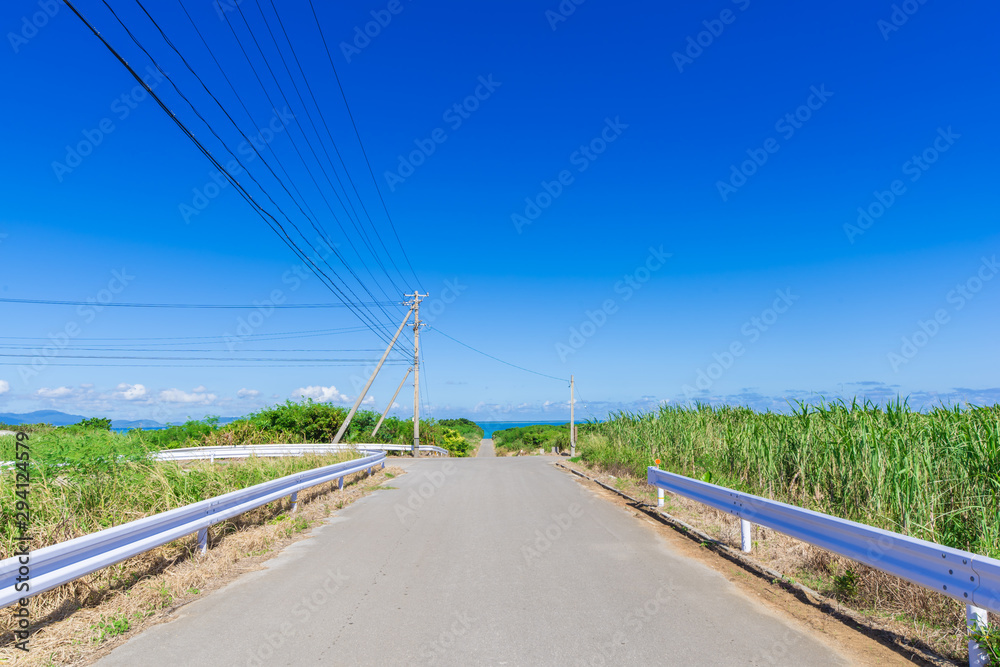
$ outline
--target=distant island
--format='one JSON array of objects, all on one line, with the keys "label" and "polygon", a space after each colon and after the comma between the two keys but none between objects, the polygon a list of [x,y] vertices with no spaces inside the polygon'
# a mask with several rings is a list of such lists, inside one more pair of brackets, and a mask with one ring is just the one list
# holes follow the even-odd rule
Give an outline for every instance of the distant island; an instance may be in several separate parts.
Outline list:
[{"label": "distant island", "polygon": [[[84,416],[70,414],[53,410],[41,410],[27,413],[0,413],[0,424],[15,426],[23,424],[49,424],[53,426],[67,426],[77,424],[84,420]],[[168,425],[153,420],[144,419],[136,420],[129,420],[117,419],[112,421],[112,429],[153,428],[164,428]],[[223,424],[235,421],[238,417],[219,418],[218,423]]]}]

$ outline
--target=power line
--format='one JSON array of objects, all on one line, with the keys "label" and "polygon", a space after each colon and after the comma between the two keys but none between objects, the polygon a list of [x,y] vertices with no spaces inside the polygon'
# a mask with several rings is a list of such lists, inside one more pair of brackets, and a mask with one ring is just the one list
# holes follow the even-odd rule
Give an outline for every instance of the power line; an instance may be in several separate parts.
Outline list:
[{"label": "power line", "polygon": [[[286,95],[266,56],[251,27],[241,7],[237,4],[236,8],[251,39],[258,52],[280,95],[286,106],[290,108],[291,104]],[[265,95],[274,108],[275,106],[266,88],[257,71],[257,70],[243,46],[241,41],[228,17],[229,16],[224,12],[224,18],[245,57]],[[320,195],[336,219],[336,216],[331,206],[318,182],[315,177],[312,170],[306,161],[290,133],[288,136],[290,142],[303,165],[304,165],[309,176]],[[315,151],[312,146],[312,143],[306,134],[301,122],[293,114],[293,119],[295,124],[306,143],[307,147],[310,151],[331,188],[336,194],[336,189],[330,180],[326,170],[320,161]],[[349,266],[345,262],[344,264],[363,288],[368,291],[367,287],[360,281]],[[310,223],[317,232],[317,233],[321,233],[314,222],[306,216]],[[366,237],[361,231],[356,222],[352,221],[355,225],[355,229],[359,231],[359,234]],[[284,59],[279,50],[279,55],[280,56],[284,65]],[[369,247],[369,249],[375,257],[373,248]],[[277,43],[272,34],[272,40],[277,46]],[[381,285],[376,280],[376,284],[381,289],[382,289]],[[380,265],[381,263],[376,256],[376,260]],[[261,11],[261,15],[263,19],[263,14]],[[270,33],[270,28],[268,25],[268,29]],[[345,188],[345,197],[347,194]],[[294,79],[292,84],[295,85]],[[344,211],[347,212],[346,206]],[[341,200],[341,204],[343,207],[343,203]],[[348,217],[350,220],[350,216],[348,213]],[[287,65],[285,65],[286,69],[287,72]],[[306,109],[307,113],[308,116],[308,109]],[[309,213],[312,213],[311,208]],[[397,290],[400,289],[397,285]],[[370,290],[368,295],[371,295]],[[382,267],[384,272],[384,267]],[[388,317],[387,312],[386,315]]]},{"label": "power line", "polygon": [[580,398],[579,402],[584,406],[587,412],[595,421],[599,421],[590,408],[589,402],[584,399],[579,391],[579,385],[580,384],[576,383],[576,393]]},{"label": "power line", "polygon": [[[346,304],[351,302],[335,283],[309,256],[305,254],[291,238],[280,222],[272,215],[264,210],[246,191],[225,167],[220,164],[204,146],[169,109],[164,103],[118,53],[75,8],[69,0],[65,0],[67,4],[76,14],[129,71],[135,78],[170,116],[203,153],[227,178],[240,192],[243,197],[254,207],[269,226],[278,234],[275,224],[281,231],[278,236],[302,259],[311,266],[314,273],[333,291],[338,294]],[[246,171],[246,165],[242,163],[209,123],[178,87],[172,79],[157,62],[123,22],[113,8],[105,0],[101,0],[134,43],[138,46],[191,109],[194,113],[208,128],[211,133],[242,168]],[[320,254],[314,245],[309,242],[298,227],[249,171],[247,171],[248,176],[288,222],[313,250]],[[383,338],[384,334],[378,330],[379,324],[374,320],[369,320],[373,332]],[[360,319],[365,322],[365,317],[359,311],[352,309]],[[353,291],[345,283],[344,287],[353,294]],[[323,262],[329,266],[328,262],[321,258]],[[278,179],[283,188],[283,183]],[[300,211],[305,215],[300,206]]]},{"label": "power line", "polygon": [[[136,0],[136,2],[156,28],[165,41],[184,63],[186,67],[195,77],[220,108],[244,139],[250,143],[254,150],[279,184],[309,223],[312,227],[320,236],[320,241],[324,243],[333,250],[333,252],[362,288],[374,299],[374,296],[364,283],[362,283],[356,274],[339,253],[327,234],[317,226],[315,221],[307,214],[295,199],[284,183],[274,172],[262,157],[254,144],[238,126],[224,107],[209,89],[202,79],[198,75],[183,56],[176,48],[156,21],[143,6],[139,0]],[[180,90],[169,75],[163,70],[145,47],[138,40],[120,18],[113,8],[108,4],[107,0],[101,0],[136,45],[150,60],[170,83],[173,88],[190,107],[195,114],[208,128],[211,133],[223,146],[230,155],[246,170],[246,166],[236,156],[226,143],[222,139],[211,125]],[[319,257],[321,262],[331,269],[336,276],[337,274],[333,267],[329,264],[316,247],[305,236],[298,227],[281,208],[253,175],[248,171],[248,175],[253,182],[257,185],[268,199],[278,210],[292,226],[299,235]],[[250,59],[231,24],[227,15],[224,15],[225,20],[252,70],[269,102],[274,107],[273,102]],[[351,302],[343,293],[318,265],[309,257],[303,254],[304,258],[314,267],[314,272],[328,278],[330,285],[339,296],[346,302]],[[306,163],[293,138],[289,134],[289,139],[293,146],[297,155],[302,162],[321,195],[322,191],[319,187],[311,170]],[[373,330],[379,329],[383,333],[377,334],[385,340],[385,325],[372,317],[369,321],[374,326]],[[314,213],[293,183],[292,186],[302,199],[304,204],[314,218],[316,213]],[[342,278],[343,286],[356,300],[357,297],[352,290]],[[282,225],[275,220],[275,222],[285,235],[290,240],[289,236]],[[264,56],[251,31],[251,35],[262,57]],[[365,318],[355,309],[355,313],[363,322]],[[380,306],[380,310],[388,317],[388,313]],[[270,73],[270,66],[264,58],[264,61]],[[288,104],[283,92],[278,84],[282,96]],[[302,131],[301,124],[296,120],[301,133]],[[282,166],[282,169],[287,177],[287,172]],[[303,131],[303,137],[308,141]],[[272,154],[278,160],[272,149]],[[241,8],[240,11],[241,17],[243,16]],[[250,30],[248,23],[247,25],[248,30]],[[271,72],[273,79],[274,77],[273,72]],[[275,77],[275,82],[277,85],[277,80]],[[244,24],[246,20],[244,16]],[[326,235],[325,239],[322,237]]]},{"label": "power line", "polygon": [[[91,347],[79,347],[74,345],[71,349],[75,351],[122,352],[157,352],[162,353],[167,352],[181,354],[199,353],[222,352],[222,350],[214,349],[191,349],[171,350],[105,346]],[[230,351],[234,354],[255,353],[261,352],[272,353],[301,353],[305,352],[314,353],[370,352],[382,352],[379,348],[326,349],[263,349],[256,348],[252,349],[243,349],[236,351]],[[6,345],[0,344],[0,350],[29,350],[39,346],[19,345]]]},{"label": "power line", "polygon": [[460,341],[436,328],[428,327],[429,330],[432,330],[473,351],[499,362],[517,369],[544,377],[568,383],[569,379],[565,378],[561,378],[536,371],[505,361]]},{"label": "power line", "polygon": [[[343,308],[352,306],[346,303],[279,304],[258,304],[254,305],[228,304],[189,304],[167,303],[120,303],[112,302],[53,300],[30,299],[0,298],[0,302],[21,304],[44,305],[59,305],[105,307],[158,308],[185,309],[310,309],[325,308]],[[399,302],[359,302],[352,305],[363,307],[371,307],[383,305],[394,305]]]},{"label": "power line", "polygon": [[[193,364],[138,364],[132,363],[114,364],[92,363],[57,363],[47,360],[46,366],[102,368],[223,368],[306,368],[343,366],[348,367],[355,367],[355,363],[317,362],[299,364],[295,363],[279,364],[239,364],[207,365],[203,363]],[[398,361],[394,360],[386,360],[385,365],[403,366],[409,364],[409,360]],[[21,365],[22,362],[0,361],[0,366],[10,366]]]},{"label": "power line", "polygon": [[[236,8],[257,50],[267,70],[275,84],[278,90],[278,91],[285,103],[286,107],[292,107],[284,91],[264,53],[246,17],[242,11],[242,9],[237,3]],[[336,219],[336,215],[333,213],[333,209],[322,190],[312,170],[306,161],[292,135],[289,132],[288,137],[289,141],[300,160],[305,167],[310,179],[313,183],[322,198]],[[269,102],[274,106],[273,102],[257,71],[257,70],[243,46],[229,18],[227,13],[223,13],[224,18],[246,59],[257,80]],[[307,136],[301,122],[293,114],[293,119],[295,124],[307,145],[329,185],[336,193],[336,191],[326,171],[312,147],[312,143]],[[351,267],[338,254],[338,258],[340,259],[344,266],[351,274],[361,287],[374,299],[374,296],[365,284],[360,279]],[[312,219],[308,216],[305,216],[313,228],[318,233],[323,234]],[[389,319],[392,319],[384,309],[382,309],[383,314]],[[382,288],[376,279],[376,284],[381,290]],[[385,328],[385,324],[380,324],[380,328]],[[312,213],[311,208],[309,213]],[[312,217],[315,217],[314,212]],[[279,56],[281,55],[279,51]],[[284,64],[283,57],[282,60]]]},{"label": "power line", "polygon": [[[213,335],[209,336],[146,337],[102,338],[98,337],[88,338],[74,338],[74,342],[90,343],[101,341],[114,341],[116,345],[125,342],[140,343],[151,346],[187,345],[195,341],[203,343],[213,342],[226,343],[230,342],[226,336]],[[269,334],[250,334],[231,337],[237,342],[265,342],[283,340],[319,337],[329,335],[338,335],[368,331],[368,327],[358,326],[349,328],[321,330],[310,330],[299,332],[276,332]],[[52,340],[48,338],[9,336],[0,336],[0,340],[15,340],[28,341],[44,345],[51,344]],[[150,343],[146,341],[171,341],[173,342]]]},{"label": "power line", "polygon": [[[70,359],[123,360],[156,361],[156,360],[171,361],[175,360],[182,361],[228,361],[228,359],[216,357],[189,357],[151,356],[85,355],[57,354],[57,358]],[[336,359],[314,358],[302,358],[288,359],[263,357],[265,358],[249,358],[235,359],[239,361],[280,362],[300,363],[325,362],[347,362],[361,364],[376,363],[379,359]],[[39,358],[39,354],[22,354],[0,353],[0,357],[7,358]]]},{"label": "power line", "polygon": [[[302,96],[297,83],[287,63],[269,22],[265,16],[259,0],[255,0],[255,4],[293,86],[322,149],[345,195],[358,222],[355,227],[362,235],[368,249],[379,266],[389,279],[397,291],[404,291],[392,278],[374,248],[363,226],[352,202],[320,135],[308,106]],[[326,122],[324,114],[313,93],[307,77],[274,3],[270,0],[270,5],[278,22],[300,74],[312,99],[336,154],[373,231],[390,262],[402,278],[401,274],[365,207]]]},{"label": "power line", "polygon": [[[64,0],[71,10],[128,71],[202,153],[234,187],[237,191],[251,206],[260,217],[299,258],[303,260],[328,288],[335,293],[346,303],[352,302],[325,272],[307,255],[302,251],[277,219],[260,205],[235,178],[231,172],[215,158],[142,78],[117,51],[75,7],[70,0]],[[179,89],[173,81],[139,42],[105,1],[105,5],[115,17],[129,36],[170,83],[174,89],[188,104],[192,110],[234,159],[245,170],[246,166],[234,155],[232,151]],[[352,307],[352,311],[379,337],[386,341],[384,329],[374,320],[366,320],[367,314]],[[254,177],[247,171],[249,177],[303,239],[304,235]],[[345,282],[345,288],[352,292]],[[314,251],[317,249],[310,244]]]},{"label": "power line", "polygon": [[347,100],[346,95],[340,80],[330,50],[314,7],[313,0],[309,0],[310,7],[328,57],[329,62],[349,116],[360,147],[364,156],[374,186],[381,202],[394,235],[410,270],[419,287],[420,282],[411,263],[399,236],[375,177],[370,161],[365,150],[355,121]]},{"label": "power line", "polygon": [[[178,0],[178,3],[183,11],[189,22],[203,44],[222,75],[224,79],[235,96],[240,105],[243,109],[251,123],[256,124],[251,113],[248,108],[242,97],[234,85],[223,67],[219,61],[211,47],[203,35],[197,24],[191,16],[181,0]],[[308,210],[315,216],[315,214],[312,210],[305,198],[291,179],[286,168],[285,169],[284,165],[273,149],[270,142],[265,144],[266,148],[274,158],[277,165],[284,175],[286,179],[289,179],[289,183],[292,188],[303,202]],[[342,233],[359,259],[361,258],[361,256],[353,242],[353,241],[347,233],[342,224],[339,218],[330,206],[329,202],[324,198],[324,200],[333,216],[335,222],[336,222]],[[213,98],[225,114],[226,113],[225,109],[218,100],[213,94],[207,87],[197,74],[192,69],[188,64],[188,68],[202,84],[208,94],[213,97]],[[343,201],[335,188],[333,188],[334,193],[340,203],[342,208],[344,208],[345,213],[347,213],[350,219],[350,214],[347,210],[346,206],[344,206]],[[262,162],[268,167],[272,174],[276,179],[280,181],[275,173],[270,168],[266,161],[262,157]],[[366,262],[365,267],[368,271],[369,275],[371,275],[373,280],[376,280],[370,269],[369,270]],[[266,89],[263,88],[263,84],[258,78],[258,82],[261,86],[266,96],[267,94]],[[164,35],[164,38],[167,42],[173,49],[173,46],[169,39]],[[234,36],[237,40],[239,46],[239,41],[235,34],[230,24],[230,29]],[[259,151],[256,150],[256,146],[251,142],[250,145],[254,148],[255,152],[259,155]],[[338,257],[346,267],[346,263],[338,253]],[[339,176],[334,168],[335,177],[336,175],[338,179],[338,183],[340,181]],[[384,295],[385,293],[384,289],[379,283],[379,287],[382,291]],[[345,193],[346,197],[346,190],[341,182],[341,186]],[[234,122],[230,116],[230,121],[236,126],[235,121]],[[243,51],[245,57],[249,60],[247,55],[245,51]],[[397,290],[401,292],[404,291],[397,286]],[[182,60],[184,60],[187,66],[186,60],[181,56]],[[176,47],[173,51],[177,52]],[[325,152],[325,146],[322,145]],[[301,154],[299,154],[300,160],[301,158]],[[322,191],[320,191],[321,197],[322,195]],[[292,193],[288,193],[290,197]],[[391,277],[389,282],[392,282]],[[376,262],[378,259],[376,256]],[[237,128],[239,130],[238,125]],[[331,185],[332,188],[332,182]]]}]

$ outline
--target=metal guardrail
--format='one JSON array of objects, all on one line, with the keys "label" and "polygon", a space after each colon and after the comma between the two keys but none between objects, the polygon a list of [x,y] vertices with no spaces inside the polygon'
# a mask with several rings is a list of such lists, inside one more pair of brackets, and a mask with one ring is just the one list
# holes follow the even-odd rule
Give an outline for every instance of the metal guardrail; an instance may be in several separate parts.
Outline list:
[{"label": "metal guardrail", "polygon": [[[163,450],[153,453],[152,459],[163,461],[184,461],[263,457],[300,456],[306,454],[328,454],[348,451],[369,452],[388,451],[411,452],[411,446],[391,444],[343,444],[319,443],[321,444],[277,444],[226,446],[203,446]],[[450,452],[444,448],[428,445],[421,445],[418,451],[443,456],[450,456]],[[0,461],[0,469],[15,466],[13,461]]]},{"label": "metal guardrail", "polygon": [[[967,618],[970,624],[985,624],[987,609],[1000,614],[1000,560],[956,549],[742,492],[668,472],[652,466],[647,469],[647,481],[658,488],[658,505],[663,506],[663,489],[681,495],[740,518],[743,552],[751,551],[750,524],[759,524],[951,597],[967,605]],[[984,665],[986,658],[977,645],[970,641],[970,665]]]},{"label": "metal guardrail", "polygon": [[[15,555],[0,562],[0,608],[16,603],[20,599],[41,593],[190,534],[197,533],[200,551],[207,549],[207,531],[210,526],[289,495],[296,510],[298,491],[337,479],[342,489],[344,476],[367,470],[371,473],[378,464],[385,468],[386,453],[380,452],[357,459],[298,473],[266,482],[56,544],[29,553],[27,557]],[[26,592],[17,590],[18,578],[26,577],[29,588]]]},{"label": "metal guardrail", "polygon": [[[160,450],[153,455],[156,460],[167,461],[208,460],[234,458],[300,456],[306,454],[325,454],[356,450],[361,452],[390,451],[410,452],[412,448],[408,445],[357,443],[359,444],[338,444],[321,443],[317,444],[276,444],[225,446],[205,446]],[[419,451],[448,456],[449,451],[436,446],[422,445]]]}]

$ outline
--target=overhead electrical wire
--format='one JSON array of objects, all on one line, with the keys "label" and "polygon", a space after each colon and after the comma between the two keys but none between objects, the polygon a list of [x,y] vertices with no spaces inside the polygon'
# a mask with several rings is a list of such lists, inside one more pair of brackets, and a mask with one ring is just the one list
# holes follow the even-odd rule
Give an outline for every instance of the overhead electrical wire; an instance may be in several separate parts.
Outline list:
[{"label": "overhead electrical wire", "polygon": [[[165,363],[161,364],[137,364],[133,363],[113,364],[91,363],[60,363],[47,360],[45,367],[54,366],[100,368],[104,367],[113,368],[227,368],[311,368],[329,366],[359,367],[355,363],[323,362],[301,363],[264,364],[240,364],[224,363],[217,365],[208,365],[204,363],[190,364]],[[407,360],[401,361],[387,360],[384,365],[402,366],[408,364]],[[24,362],[0,361],[0,366],[10,366],[19,365]]]},{"label": "overhead electrical wire", "polygon": [[[194,106],[188,98],[177,86],[172,79],[157,62],[149,52],[134,35],[131,30],[127,27],[112,7],[108,4],[107,0],[102,0],[105,5],[138,48],[139,48],[161,73],[185,102],[189,105],[195,114],[206,126],[212,134],[223,146],[226,150],[243,168],[247,173],[250,178],[291,225],[299,235],[320,258],[321,261],[333,271],[336,276],[336,271],[330,265],[315,246],[308,240],[298,227],[291,219],[267,192],[259,182],[240,160],[236,156],[226,143],[198,110]],[[211,92],[206,85],[183,56],[176,48],[156,21],[143,6],[139,0],[135,1],[150,20],[168,45],[181,59],[187,68],[195,77],[220,108],[229,120],[248,143],[253,147],[255,152],[281,186],[292,200],[292,201],[317,233],[320,234],[320,240],[327,244],[333,252],[366,292],[373,298],[375,298],[367,287],[357,276],[347,263],[341,256],[327,234],[325,241],[323,237],[326,232],[318,228],[315,222],[305,211],[302,207],[291,194],[288,189],[278,176],[274,172],[262,157],[254,144],[238,126],[216,97]],[[227,16],[224,15],[225,19],[245,56],[260,84],[268,100],[273,106],[273,102],[270,97],[249,57],[239,40]],[[301,154],[290,134],[289,138],[299,158],[304,164],[314,183],[318,186],[312,173]],[[314,272],[321,273],[329,279],[330,285],[335,288],[335,292],[339,291],[332,279],[328,276],[314,263],[310,257],[305,256],[306,260],[314,266]],[[387,341],[386,335],[388,334],[387,325],[372,319],[369,321],[382,331],[380,337]],[[355,299],[358,299],[352,290],[342,278],[344,288],[348,290]],[[310,212],[315,216],[308,204],[303,197],[303,203]],[[280,223],[277,223],[284,233],[286,237],[290,238]],[[392,319],[384,309],[381,309],[388,319]],[[349,300],[340,292],[341,297],[345,302]],[[299,125],[300,132],[302,132],[301,123]],[[287,171],[282,168],[287,177]],[[292,187],[298,192],[293,183]],[[359,319],[363,319],[359,314]],[[285,98],[286,103],[287,105],[287,98]],[[240,10],[241,16],[243,12]],[[254,38],[255,44],[257,40]],[[260,49],[258,44],[258,51]],[[303,131],[303,138],[305,136]],[[272,149],[272,156],[274,154]],[[261,54],[263,58],[262,50]],[[269,64],[268,68],[270,72]],[[282,96],[284,97],[283,91]]]},{"label": "overhead electrical wire", "polygon": [[[285,104],[286,108],[291,108],[291,104],[288,99],[279,81],[265,55],[245,15],[242,11],[242,9],[237,3],[236,8],[247,30],[264,64]],[[237,42],[246,60],[266,97],[273,108],[277,108],[261,78],[249,55],[246,51],[229,18],[227,13],[223,13],[224,19]],[[326,197],[313,172],[306,161],[293,137],[289,133],[288,139],[303,165],[305,166],[311,180],[323,199],[335,219],[340,224],[329,201]],[[306,143],[307,146],[311,152],[319,167],[331,188],[336,194],[336,190],[329,178],[329,176],[312,147],[312,143],[307,136],[303,127],[297,117],[293,113],[293,119],[295,124]],[[306,216],[315,231],[322,236],[323,232],[316,225],[314,221]],[[347,264],[343,262],[345,266],[365,289],[367,291],[367,287],[361,282]],[[383,287],[376,282],[380,289]],[[354,227],[358,229],[356,222]],[[351,219],[349,213],[347,218]],[[314,213],[312,217],[316,217]],[[345,206],[345,213],[347,211]],[[345,231],[345,238],[347,236]],[[371,248],[370,251],[374,252]],[[312,213],[311,207],[310,212]],[[346,197],[346,189],[345,194]]]},{"label": "overhead electrical wire", "polygon": [[[170,361],[174,360],[183,361],[226,361],[226,359],[217,357],[175,357],[165,356],[161,357],[153,356],[109,355],[104,356],[98,355],[77,355],[60,353],[55,357],[65,359],[130,360],[153,361],[159,360]],[[237,361],[251,361],[274,362],[284,361],[301,363],[312,362],[347,362],[361,364],[372,364],[377,363],[379,359],[340,359],[306,358],[285,359],[277,358],[242,358]],[[22,354],[0,353],[0,357],[7,358],[38,358],[39,354]]]},{"label": "overhead electrical wire", "polygon": [[[283,52],[271,28],[271,23],[265,16],[259,0],[254,1],[263,22],[278,54],[287,75],[304,110],[315,135],[322,150],[347,199],[355,218],[351,220],[362,237],[367,248],[376,262],[397,291],[401,290],[405,291],[400,285],[395,282],[376,251],[367,232],[360,223],[360,218],[346,189],[327,150],[307,104],[302,96],[297,82],[288,65]],[[319,113],[327,130],[327,134],[344,170],[346,175],[353,188],[353,181],[327,125],[321,107],[317,104],[307,77],[296,54],[291,41],[272,1],[270,4],[294,59],[298,70]],[[363,203],[355,186],[354,190],[359,202],[364,210],[374,233],[390,261],[398,271],[398,267],[395,267],[395,261],[389,253],[370,216],[367,216],[367,210],[364,209]],[[369,269],[369,273],[374,281],[376,279]],[[309,143],[314,158],[316,155]],[[317,164],[320,161],[317,156]]]},{"label": "overhead electrical wire", "polygon": [[[239,14],[242,19],[247,31],[255,45],[267,70],[275,84],[285,104],[290,109],[291,105],[279,81],[265,55],[263,50],[254,33],[245,15],[242,11],[242,9],[237,3],[236,8]],[[332,207],[327,199],[313,173],[294,140],[291,134],[288,134],[289,140],[300,160],[306,168],[308,174],[314,185],[335,218],[336,220],[336,216],[333,211]],[[336,190],[330,180],[325,168],[323,166],[315,152],[312,146],[312,143],[307,136],[301,123],[296,116],[293,115],[293,119],[295,124],[306,143],[315,160],[331,188],[336,192]],[[269,101],[273,103],[270,96],[250,58],[239,39],[228,17],[224,14],[225,20],[246,58],[257,80]],[[344,262],[345,266],[352,274],[370,296],[373,296],[366,286],[360,280],[351,268]],[[315,230],[319,233],[321,232],[312,221],[311,219],[310,222]],[[376,281],[376,285],[384,291],[380,284]],[[383,311],[387,318],[392,319],[384,310]],[[374,249],[369,246],[369,250],[374,254]],[[359,232],[361,231],[355,222],[355,227]],[[282,57],[279,51],[279,56],[281,56],[284,65],[283,55]],[[345,191],[345,197],[347,196],[346,189]],[[347,218],[351,219],[349,214]],[[264,15],[261,13],[262,19]],[[396,289],[400,289],[398,285]],[[285,65],[286,69],[287,71],[287,65]],[[293,79],[293,86],[295,83]],[[383,271],[385,270],[383,265]],[[268,29],[270,31],[269,26]]]},{"label": "overhead electrical wire", "polygon": [[364,156],[372,180],[394,235],[410,270],[419,288],[420,282],[401,241],[378,184],[359,133],[357,126],[347,100],[346,95],[335,66],[330,49],[324,34],[312,0],[309,0],[310,8],[327,54],[329,62],[349,116],[360,147]]},{"label": "overhead electrical wire", "polygon": [[[91,347],[80,347],[74,345],[71,349],[75,351],[120,352],[150,352],[186,354],[193,353],[227,352],[234,354],[256,353],[260,352],[273,353],[331,353],[354,352],[383,352],[383,349],[377,348],[322,349],[313,348],[307,349],[276,349],[270,348],[262,349],[258,348],[231,350],[189,348],[177,350],[150,349],[143,347],[109,347],[105,346]],[[0,344],[0,350],[26,350],[37,349],[39,346],[15,345],[6,345]]]},{"label": "overhead electrical wire", "polygon": [[[347,303],[352,303],[327,274],[302,251],[277,219],[260,205],[254,198],[190,131],[186,126],[117,51],[75,7],[70,0],[65,0],[67,5],[71,10],[120,62],[184,133],[254,209],[266,224],[274,230],[298,257],[304,260],[326,285]],[[157,68],[209,129],[232,156],[236,159],[232,152],[162,69],[118,18],[109,5],[109,9],[139,48],[143,50]],[[366,317],[363,311],[352,307],[352,311],[364,322],[368,322],[369,328],[387,343],[384,326]],[[297,227],[254,177],[248,171],[248,175],[292,226],[301,237],[305,238]]]},{"label": "overhead electrical wire", "polygon": [[434,331],[467,348],[482,355],[504,364],[526,372],[538,375],[544,377],[564,382],[569,382],[569,378],[562,378],[535,371],[506,361],[482,351],[455,338],[434,327],[428,327],[428,330]]},{"label": "overhead electrical wire", "polygon": [[[252,123],[254,123],[253,117],[246,105],[242,97],[230,79],[225,69],[219,61],[214,52],[214,51],[208,43],[197,24],[191,16],[187,9],[183,4],[182,0],[178,0],[178,3],[188,20],[192,27],[193,28],[215,64],[235,96],[237,100]],[[279,167],[284,174],[286,178],[290,179],[287,170],[281,162],[277,155],[274,151],[270,143],[265,144],[267,149],[274,158]],[[335,213],[334,214],[331,209],[334,218],[351,247],[355,252],[356,255],[360,258],[360,253],[358,253],[357,249],[354,245],[353,241],[348,234],[347,234]],[[301,193],[295,185],[293,180],[289,182],[293,188],[299,196],[304,202],[304,198]],[[334,187],[334,193],[337,197],[343,208],[343,202],[339,199],[341,198]],[[332,136],[329,131],[329,128],[327,128],[327,132],[330,137],[332,143]],[[337,177],[339,183],[340,182],[339,175],[336,174],[336,170],[334,168],[334,172]],[[369,275],[372,275],[372,279],[375,280],[374,276],[369,269]],[[322,116],[322,112],[317,103],[317,108]],[[344,168],[349,178],[349,171],[348,173],[345,164]],[[399,288],[390,278],[390,282],[393,282],[394,287]],[[307,86],[308,88],[308,79],[305,79]],[[321,146],[323,146],[325,153],[325,147],[321,141]],[[310,94],[312,94],[311,87],[309,87]],[[167,39],[164,34],[164,39],[171,43]],[[207,85],[206,87],[202,81],[203,88],[204,86],[207,90]],[[206,91],[211,95],[212,95],[211,91]],[[326,124],[324,117],[323,119],[324,125]],[[220,104],[216,98],[217,105]],[[334,142],[334,147],[336,151],[336,145]],[[341,158],[341,163],[343,166],[343,161]],[[405,292],[405,290],[400,290],[401,292]],[[368,268],[365,262],[366,269]],[[345,197],[346,195],[346,188],[345,190]],[[344,261],[341,257],[342,263]],[[314,98],[313,98],[315,103],[315,96]],[[339,150],[338,152],[338,158],[339,156]],[[304,72],[303,77],[305,78]],[[342,182],[341,187],[343,188]],[[385,293],[383,288],[383,293]],[[194,75],[197,77],[197,74]],[[283,25],[282,28],[284,30]],[[280,16],[279,21],[280,23]],[[286,38],[287,40],[287,33]],[[293,52],[294,55],[294,49]],[[301,65],[300,68],[301,71]],[[307,111],[308,114],[308,108]],[[345,210],[346,213],[346,207]]]},{"label": "overhead electrical wire", "polygon": [[[345,303],[280,304],[196,304],[111,302],[55,300],[4,298],[0,298],[0,302],[9,303],[39,305],[59,305],[105,307],[158,308],[185,309],[241,309],[245,310],[266,309],[306,309],[339,308],[352,307]],[[379,305],[391,305],[397,302],[359,302],[352,305],[358,307],[369,307]]]},{"label": "overhead electrical wire", "polygon": [[[108,344],[101,345],[102,348],[123,344],[127,342],[153,347],[188,345],[193,343],[204,344],[215,342],[222,344],[229,344],[235,342],[266,342],[316,337],[368,331],[367,327],[357,327],[349,330],[334,330],[287,335],[275,336],[249,334],[245,336],[233,336],[229,337],[216,335],[208,337],[160,337],[138,338],[74,338],[74,343],[88,343],[93,344],[97,341],[103,341]],[[0,340],[9,341],[19,340],[29,342],[20,344],[21,347],[39,347],[53,344],[52,340],[48,338],[0,336]],[[147,342],[149,341],[171,341],[169,342]]]}]

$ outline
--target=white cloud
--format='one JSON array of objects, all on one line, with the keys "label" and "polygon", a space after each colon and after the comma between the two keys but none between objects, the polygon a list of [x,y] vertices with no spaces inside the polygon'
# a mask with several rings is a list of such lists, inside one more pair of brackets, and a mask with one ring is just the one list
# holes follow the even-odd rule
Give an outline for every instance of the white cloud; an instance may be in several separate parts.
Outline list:
[{"label": "white cloud", "polygon": [[199,385],[199,386],[193,389],[192,391],[196,393],[202,393],[207,392],[207,388],[203,385]]},{"label": "white cloud", "polygon": [[9,382],[8,382],[4,380],[0,380],[0,394],[3,394],[8,392],[10,388]]},{"label": "white cloud", "polygon": [[63,398],[72,395],[74,390],[69,387],[64,386],[52,389],[46,388],[41,388],[36,391],[36,395],[41,398]]},{"label": "white cloud", "polygon": [[254,398],[260,395],[260,391],[253,389],[241,388],[237,393],[238,398]]},{"label": "white cloud", "polygon": [[190,393],[174,388],[161,391],[159,395],[159,399],[164,402],[173,403],[196,404],[202,404],[207,405],[213,403],[217,398],[216,394],[206,393],[205,387],[198,387]]},{"label": "white cloud", "polygon": [[311,398],[315,400],[327,402],[327,401],[347,403],[350,400],[348,396],[339,392],[336,387],[332,385],[328,387],[318,386],[312,386],[296,389],[292,394],[293,398],[300,397],[307,398]]},{"label": "white cloud", "polygon": [[114,397],[129,401],[141,400],[148,396],[148,392],[145,386],[141,384],[133,384],[121,383],[117,386],[117,390],[113,395]]}]

